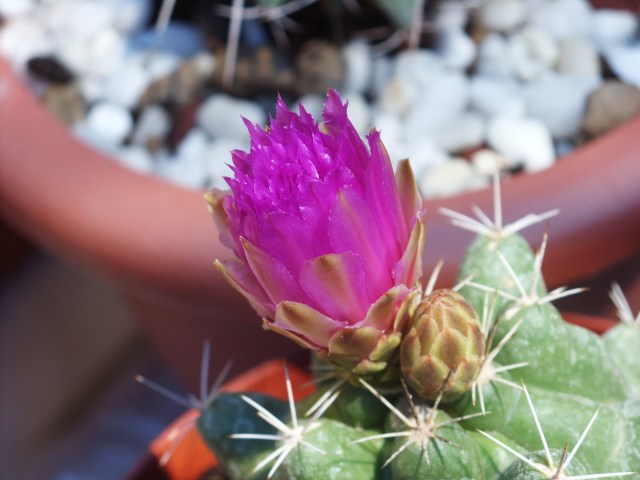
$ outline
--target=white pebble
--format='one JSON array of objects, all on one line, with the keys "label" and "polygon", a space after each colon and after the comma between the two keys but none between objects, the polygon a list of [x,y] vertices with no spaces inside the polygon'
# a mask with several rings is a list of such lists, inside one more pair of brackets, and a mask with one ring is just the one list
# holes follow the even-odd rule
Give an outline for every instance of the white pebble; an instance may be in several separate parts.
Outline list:
[{"label": "white pebble", "polygon": [[441,147],[437,146],[433,140],[428,137],[421,137],[412,139],[403,144],[403,148],[399,150],[397,160],[401,159],[408,158],[415,174],[419,176],[428,171],[448,161],[450,156]]},{"label": "white pebble", "polygon": [[55,41],[57,54],[62,62],[79,75],[95,76],[102,76],[113,72],[117,72],[126,67],[122,65],[124,44],[122,37],[114,28],[107,28],[89,37],[77,34],[72,35],[64,33],[56,36]]},{"label": "white pebble", "polygon": [[122,69],[118,70],[104,79],[102,92],[103,98],[112,102],[117,103],[127,108],[133,108],[138,102],[140,98],[150,84],[152,79],[147,71],[131,62],[127,62]]},{"label": "white pebble", "polygon": [[526,107],[523,97],[523,87],[514,80],[506,77],[499,78],[485,75],[472,77],[470,86],[471,96],[471,107],[489,117],[493,117],[499,115],[523,116]]},{"label": "white pebble", "polygon": [[404,50],[399,53],[395,61],[395,75],[403,78],[416,85],[420,88],[432,83],[433,80],[441,75],[445,69],[442,61],[435,52],[423,49],[416,49],[414,50]]},{"label": "white pebble", "polygon": [[125,138],[129,135],[133,127],[133,120],[130,111],[120,105],[108,102],[101,102],[94,105],[89,111],[84,121],[85,126],[92,132],[114,145],[121,144]]},{"label": "white pebble", "polygon": [[343,56],[345,61],[346,69],[343,89],[345,93],[358,93],[362,94],[368,91],[371,85],[373,65],[371,50],[368,44],[363,41],[352,41],[345,46],[343,50]]},{"label": "white pebble", "polygon": [[419,93],[419,89],[414,83],[402,76],[396,76],[389,80],[382,89],[378,98],[378,106],[381,111],[402,117],[406,114],[414,103]]},{"label": "white pebble", "polygon": [[511,77],[511,68],[507,54],[507,40],[501,35],[493,32],[486,35],[479,45],[478,50],[478,56],[476,64],[476,72],[481,75],[497,77]]},{"label": "white pebble", "polygon": [[307,113],[309,113],[316,121],[321,121],[324,104],[324,99],[322,96],[315,94],[306,94],[298,100],[297,107],[299,113],[300,111],[300,105],[302,105]]},{"label": "white pebble", "polygon": [[555,39],[547,32],[539,28],[531,26],[527,26],[510,38],[508,42],[507,53],[512,70],[518,77],[526,81],[530,81],[539,77],[547,71],[551,69],[557,60],[559,55],[559,48]]},{"label": "white pebble", "polygon": [[470,93],[469,82],[466,76],[459,72],[451,71],[439,75],[419,92],[419,96],[412,106],[405,119],[406,135],[410,137],[423,135],[434,131],[464,111],[468,104]]},{"label": "white pebble", "polygon": [[245,125],[243,121],[243,117],[252,122],[263,126],[266,122],[267,118],[266,114],[260,106],[252,102],[238,99],[232,97],[224,94],[214,94],[207,99],[199,108],[196,114],[196,121],[198,125],[212,137],[230,137],[242,139],[248,137],[248,133]]},{"label": "white pebble", "polygon": [[91,0],[68,0],[64,1],[51,2],[50,8],[46,11],[46,15],[43,19],[47,28],[57,36],[73,38],[82,38],[88,41],[104,30],[112,28],[117,13],[116,6],[110,2],[103,2]]},{"label": "white pebble", "polygon": [[144,27],[148,22],[153,11],[154,2],[151,0],[109,0],[114,4],[115,14],[113,25],[117,30],[125,33],[129,33],[137,31]]},{"label": "white pebble", "polygon": [[442,33],[438,40],[438,52],[442,58],[444,64],[451,68],[459,70],[465,70],[472,64],[476,56],[476,45],[468,35],[461,29],[450,29]]},{"label": "white pebble", "polygon": [[132,143],[143,146],[151,141],[164,138],[168,133],[171,127],[171,118],[165,109],[159,105],[153,104],[144,108],[140,114],[132,136]]},{"label": "white pebble", "polygon": [[482,149],[473,153],[471,157],[471,162],[478,174],[489,177],[496,173],[508,168],[509,164],[508,160],[502,155],[491,149]]},{"label": "white pebble", "polygon": [[600,77],[601,73],[600,60],[598,53],[593,43],[585,38],[579,37],[574,37],[562,41],[560,45],[560,55],[557,66],[557,70],[562,74],[589,76],[594,77]]},{"label": "white pebble", "polygon": [[120,163],[137,172],[145,174],[152,174],[154,169],[154,160],[151,154],[146,149],[136,145],[128,146],[121,149],[115,154],[116,158]]},{"label": "white pebble", "polygon": [[241,142],[229,139],[214,139],[208,146],[206,154],[206,165],[211,186],[227,190],[228,186],[223,177],[233,177],[233,173],[229,165],[232,163],[231,156],[231,151],[237,149],[246,150],[248,146],[245,142]]},{"label": "white pebble", "polygon": [[525,6],[521,0],[486,0],[479,9],[477,13],[477,19],[482,27],[489,30],[503,32],[509,32],[513,30],[522,23],[525,17]]},{"label": "white pebble", "polygon": [[182,159],[193,158],[204,160],[206,157],[206,153],[209,141],[206,133],[200,129],[195,128],[190,130],[186,136],[181,141],[176,150],[178,157]]},{"label": "white pebble", "polygon": [[593,20],[592,37],[598,48],[603,49],[611,46],[629,43],[635,37],[638,27],[638,22],[637,15],[630,11],[622,10],[602,9],[598,9],[593,12]]},{"label": "white pebble", "polygon": [[559,75],[549,75],[542,80],[530,85],[526,94],[528,115],[541,121],[545,124],[554,138],[567,138],[577,134],[581,126],[589,95],[599,85],[600,81],[597,77],[571,76]]},{"label": "white pebble", "polygon": [[615,46],[606,49],[605,53],[605,57],[610,67],[621,81],[634,85],[640,88],[640,43],[634,43],[636,44]]},{"label": "white pebble", "polygon": [[368,103],[361,94],[348,94],[343,96],[343,101],[348,101],[348,110],[347,110],[349,118],[357,131],[361,136],[365,135],[371,127],[371,111]]},{"label": "white pebble", "polygon": [[6,58],[17,71],[24,72],[26,62],[34,56],[51,54],[52,50],[51,41],[38,23],[32,20],[25,18],[19,18],[9,22],[0,29],[0,55]]},{"label": "white pebble", "polygon": [[35,0],[0,0],[0,15],[9,18],[16,16],[22,15],[30,12],[36,5],[37,1]]},{"label": "white pebble", "polygon": [[501,116],[491,121],[488,128],[487,137],[489,145],[508,159],[511,166],[523,164],[526,170],[531,172],[541,170],[552,165],[555,159],[553,144],[550,133],[544,124],[538,120],[527,118],[517,118],[509,116]]},{"label": "white pebble", "polygon": [[179,186],[190,189],[200,189],[206,187],[208,180],[208,174],[204,160],[191,157],[187,159],[169,156],[159,158],[156,170],[161,177]]},{"label": "white pebble", "polygon": [[471,164],[464,159],[456,158],[452,159],[423,174],[418,177],[418,184],[421,194],[426,198],[434,198],[451,196],[467,191],[484,187],[488,185],[488,180],[484,177],[477,174]]},{"label": "white pebble", "polygon": [[534,2],[537,8],[531,12],[530,23],[551,33],[555,38],[560,40],[573,37],[587,37],[591,34],[592,14],[590,6],[586,0],[549,0],[542,2]]},{"label": "white pebble", "polygon": [[481,114],[473,112],[465,112],[452,119],[437,129],[432,136],[437,145],[449,152],[459,152],[479,146],[483,143],[485,136],[485,126],[483,117]]}]

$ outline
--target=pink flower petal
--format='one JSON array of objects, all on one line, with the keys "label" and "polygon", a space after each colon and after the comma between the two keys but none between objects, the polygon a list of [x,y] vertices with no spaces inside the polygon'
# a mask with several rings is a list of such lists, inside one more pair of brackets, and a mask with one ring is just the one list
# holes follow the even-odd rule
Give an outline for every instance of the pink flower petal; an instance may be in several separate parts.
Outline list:
[{"label": "pink flower petal", "polygon": [[422,253],[424,248],[425,238],[425,224],[421,214],[419,214],[411,233],[404,253],[393,269],[393,276],[396,284],[403,284],[412,287],[422,276]]},{"label": "pink flower petal", "polygon": [[396,184],[404,219],[405,225],[410,226],[415,221],[416,212],[421,211],[421,199],[417,187],[413,171],[408,160],[404,159],[399,161],[396,171]]},{"label": "pink flower petal", "polygon": [[223,261],[216,260],[215,265],[229,283],[245,297],[260,316],[273,316],[275,311],[275,305],[267,296],[265,292],[256,280],[252,273],[248,271],[244,264],[238,258],[234,258]]},{"label": "pink flower petal", "polygon": [[338,321],[350,324],[360,322],[365,316],[369,303],[367,296],[367,289],[362,260],[355,254],[351,252],[346,252],[341,254],[327,254],[307,261],[301,271],[300,282],[307,295],[329,316]]},{"label": "pink flower petal", "polygon": [[326,347],[333,333],[340,328],[342,324],[329,317],[305,304],[296,302],[286,301],[278,304],[276,308],[275,320],[274,325],[302,337],[307,342],[320,347]]}]

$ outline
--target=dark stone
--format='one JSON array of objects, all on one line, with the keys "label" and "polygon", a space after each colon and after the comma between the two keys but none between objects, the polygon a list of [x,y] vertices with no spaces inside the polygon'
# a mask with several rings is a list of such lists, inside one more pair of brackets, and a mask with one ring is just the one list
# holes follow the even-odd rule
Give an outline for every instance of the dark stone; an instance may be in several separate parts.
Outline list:
[{"label": "dark stone", "polygon": [[589,136],[597,136],[605,133],[615,128],[623,123],[640,114],[640,89],[634,86],[615,80],[610,80],[605,82],[590,95],[587,106],[585,117],[583,121],[582,128],[583,132]]},{"label": "dark stone", "polygon": [[67,84],[73,81],[75,76],[69,69],[54,56],[37,56],[28,60],[27,64],[27,68],[30,74],[36,78],[43,81],[55,84]]},{"label": "dark stone", "polygon": [[311,40],[302,46],[296,58],[296,71],[298,79],[298,86],[300,96],[307,94],[325,94],[328,88],[340,88],[344,80],[345,72],[345,66],[341,51],[337,46],[327,41],[321,40]]}]

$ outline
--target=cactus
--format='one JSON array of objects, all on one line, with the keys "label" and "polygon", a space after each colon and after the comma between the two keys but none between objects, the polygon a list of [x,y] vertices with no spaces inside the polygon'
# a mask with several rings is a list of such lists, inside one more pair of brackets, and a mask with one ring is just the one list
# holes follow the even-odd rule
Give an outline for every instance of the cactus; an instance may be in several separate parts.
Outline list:
[{"label": "cactus", "polygon": [[[477,233],[460,268],[460,283],[452,290],[433,290],[435,275],[424,289],[413,281],[421,275],[420,253],[424,237],[423,217],[413,190],[400,191],[413,177],[405,163],[394,178],[386,155],[375,134],[370,134],[371,158],[354,135],[335,94],[330,94],[326,127],[320,131],[290,112],[279,111],[278,124],[269,131],[252,133],[259,145],[254,155],[234,153],[239,180],[231,180],[232,194],[215,193],[210,202],[225,241],[239,257],[218,266],[264,317],[265,326],[316,352],[316,393],[296,403],[287,377],[288,402],[250,394],[220,394],[207,403],[197,427],[231,479],[463,479],[577,479],[637,476],[640,469],[640,364],[637,360],[640,321],[626,309],[619,288],[613,295],[624,321],[603,337],[564,323],[552,301],[582,289],[547,291],[541,271],[547,235],[535,253],[517,230],[557,214],[552,212],[529,216],[503,227],[498,180],[495,184],[495,220],[476,210],[480,221],[446,210],[455,223]],[[301,195],[312,195],[299,211],[284,204],[262,216],[256,204],[284,191],[254,193],[267,187],[249,174],[265,160],[270,169],[284,155],[289,127],[297,134],[296,147],[281,174],[299,169],[297,181],[309,182]],[[319,222],[315,245],[289,242],[274,218],[284,218],[297,233],[310,232],[309,220]],[[357,163],[347,159],[348,173],[338,161],[333,172],[324,163],[331,154],[356,156]],[[317,183],[319,169],[327,170],[330,186]],[[319,216],[309,210],[319,197],[323,202]],[[355,191],[365,184],[386,194]],[[357,213],[378,219],[374,229]],[[377,265],[370,265],[376,251],[382,258]],[[312,147],[324,154],[305,157]]]}]

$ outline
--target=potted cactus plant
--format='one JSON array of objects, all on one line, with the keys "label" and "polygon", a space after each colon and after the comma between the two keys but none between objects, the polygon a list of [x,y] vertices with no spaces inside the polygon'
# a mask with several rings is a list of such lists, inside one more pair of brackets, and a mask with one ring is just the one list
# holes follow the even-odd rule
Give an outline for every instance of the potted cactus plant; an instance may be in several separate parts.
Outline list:
[{"label": "potted cactus plant", "polygon": [[602,336],[565,322],[551,302],[581,289],[547,288],[541,271],[547,243],[546,232],[536,253],[517,230],[549,215],[543,214],[504,226],[500,220],[499,182],[496,186],[496,214],[493,221],[481,212],[478,220],[446,210],[459,226],[478,232],[460,264],[457,283],[446,289],[435,289],[438,267],[422,287],[422,255],[428,223],[407,162],[401,162],[394,174],[378,132],[370,131],[367,147],[357,135],[336,92],[329,91],[321,127],[303,109],[299,115],[291,112],[281,102],[268,130],[248,123],[252,139],[250,152],[233,151],[234,178],[229,179],[230,191],[215,190],[207,197],[223,242],[234,254],[216,265],[262,317],[265,329],[287,337],[314,353],[310,371],[316,391],[296,401],[290,375],[285,367],[286,399],[255,392],[220,392],[216,385],[200,402],[190,419],[230,479],[383,479],[387,478],[562,479],[613,478],[639,475],[640,395],[640,366],[635,357],[640,335],[640,318],[633,318],[618,288],[612,294],[624,320]]}]

